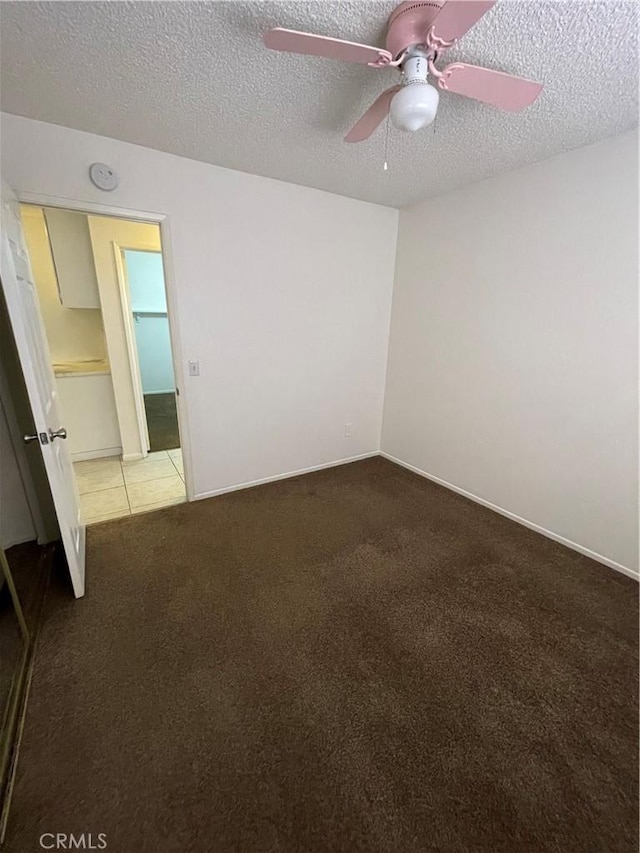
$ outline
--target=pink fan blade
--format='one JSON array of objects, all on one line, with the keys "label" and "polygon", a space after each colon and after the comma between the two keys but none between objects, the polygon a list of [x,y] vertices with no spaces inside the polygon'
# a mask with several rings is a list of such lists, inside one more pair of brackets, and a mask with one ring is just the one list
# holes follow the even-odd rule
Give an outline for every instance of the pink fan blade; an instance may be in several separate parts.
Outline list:
[{"label": "pink fan blade", "polygon": [[388,114],[392,98],[401,87],[399,85],[391,88],[382,93],[349,132],[344,140],[351,143],[363,141],[368,138]]},{"label": "pink fan blade", "polygon": [[447,0],[438,13],[433,24],[433,31],[436,38],[446,42],[452,42],[464,36],[479,19],[495,5],[496,0]]},{"label": "pink fan blade", "polygon": [[446,67],[438,79],[438,84],[441,89],[481,101],[498,108],[515,112],[522,110],[534,102],[543,89],[543,84],[501,72],[463,63],[455,63]]},{"label": "pink fan blade", "polygon": [[364,64],[370,64],[382,66],[389,64],[393,57],[388,51],[380,48],[302,32],[279,28],[275,28],[265,33],[263,37],[264,44],[270,49]]}]

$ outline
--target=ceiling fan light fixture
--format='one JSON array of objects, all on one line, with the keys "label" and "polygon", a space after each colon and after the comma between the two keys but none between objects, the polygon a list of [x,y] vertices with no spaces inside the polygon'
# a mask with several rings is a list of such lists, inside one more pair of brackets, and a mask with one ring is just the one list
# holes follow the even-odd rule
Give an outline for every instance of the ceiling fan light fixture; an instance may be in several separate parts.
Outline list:
[{"label": "ceiling fan light fixture", "polygon": [[[360,64],[379,69],[397,68],[402,74],[401,81],[382,92],[344,137],[346,143],[358,143],[368,139],[389,114],[395,127],[404,132],[414,132],[433,123],[438,107],[440,90],[476,100],[506,111],[519,112],[533,103],[543,90],[542,84],[506,73],[458,61],[437,69],[435,61],[466,34],[495,4],[498,0],[405,0],[395,9],[389,20],[385,48],[377,47],[311,33],[275,27],[263,35],[265,47],[275,50]],[[429,84],[428,75],[437,80],[437,88]]]},{"label": "ceiling fan light fixture", "polygon": [[406,132],[414,132],[430,125],[436,117],[439,101],[439,91],[427,82],[417,81],[405,85],[395,94],[391,101],[390,114],[393,125],[399,130]]}]

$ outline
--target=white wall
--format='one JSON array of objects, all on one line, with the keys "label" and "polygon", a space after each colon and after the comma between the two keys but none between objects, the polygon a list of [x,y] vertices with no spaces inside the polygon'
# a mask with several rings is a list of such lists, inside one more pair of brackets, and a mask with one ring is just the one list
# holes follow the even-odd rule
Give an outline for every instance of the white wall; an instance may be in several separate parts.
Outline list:
[{"label": "white wall", "polygon": [[[379,446],[398,211],[319,191],[220,168],[69,129],[2,114],[2,170],[7,181],[19,193],[42,193],[72,202],[93,202],[168,215],[168,245],[163,246],[168,276],[175,284],[177,329],[183,353],[177,383],[188,409],[189,425],[186,448],[196,494],[203,494],[241,484],[376,451]],[[86,170],[93,161],[109,162],[121,176],[119,189],[103,194],[90,184]],[[200,360],[200,377],[185,378],[187,360]],[[353,423],[353,436],[344,437],[344,423]]]},{"label": "white wall", "polygon": [[123,250],[125,271],[129,290],[131,310],[135,312],[144,312],[167,313],[167,307],[162,256],[160,252],[148,252],[126,249]]},{"label": "white wall", "polygon": [[632,132],[457,191],[401,212],[382,448],[389,455],[466,491],[630,570],[638,569],[638,435],[637,402],[638,192],[637,135]]},{"label": "white wall", "polygon": [[169,327],[167,315],[139,316],[134,323],[134,328],[143,394],[174,393],[175,385]]},{"label": "white wall", "polygon": [[143,394],[171,393],[175,391],[175,383],[170,336],[167,314],[167,307],[162,256],[157,253],[124,250],[124,255],[126,274],[130,294],[131,308],[136,315],[134,328]]}]

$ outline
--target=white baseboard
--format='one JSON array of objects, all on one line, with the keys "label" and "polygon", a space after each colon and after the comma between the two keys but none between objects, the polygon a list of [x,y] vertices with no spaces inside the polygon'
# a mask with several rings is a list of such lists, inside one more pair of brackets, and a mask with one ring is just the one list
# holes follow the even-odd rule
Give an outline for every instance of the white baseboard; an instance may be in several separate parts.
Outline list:
[{"label": "white baseboard", "polygon": [[94,451],[88,451],[73,453],[70,455],[73,462],[83,461],[100,458],[115,456],[120,456],[122,452],[122,447],[113,447]]},{"label": "white baseboard", "polygon": [[128,462],[139,461],[147,457],[141,453],[132,453],[130,454],[126,454],[122,456],[122,462]]},{"label": "white baseboard", "polygon": [[467,498],[528,528],[579,553],[603,564],[636,580],[640,580],[640,573],[605,557],[558,534],[519,516],[465,490],[426,472],[387,453],[381,451],[379,455],[394,463]]},{"label": "white baseboard", "polygon": [[199,500],[214,497],[264,484],[294,477],[305,474],[346,464],[380,455],[378,450],[350,457],[341,459],[334,461],[265,478],[247,482],[210,491],[197,494],[193,496],[193,500]]}]

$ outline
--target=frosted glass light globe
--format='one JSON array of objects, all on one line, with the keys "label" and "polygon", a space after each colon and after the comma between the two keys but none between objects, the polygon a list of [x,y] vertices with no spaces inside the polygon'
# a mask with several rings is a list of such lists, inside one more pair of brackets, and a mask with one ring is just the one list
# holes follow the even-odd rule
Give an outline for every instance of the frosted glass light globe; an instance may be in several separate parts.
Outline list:
[{"label": "frosted glass light globe", "polygon": [[432,123],[435,118],[439,101],[439,93],[437,89],[425,82],[413,82],[402,87],[391,100],[390,111],[391,120],[396,128],[402,131],[413,132],[423,128]]}]

